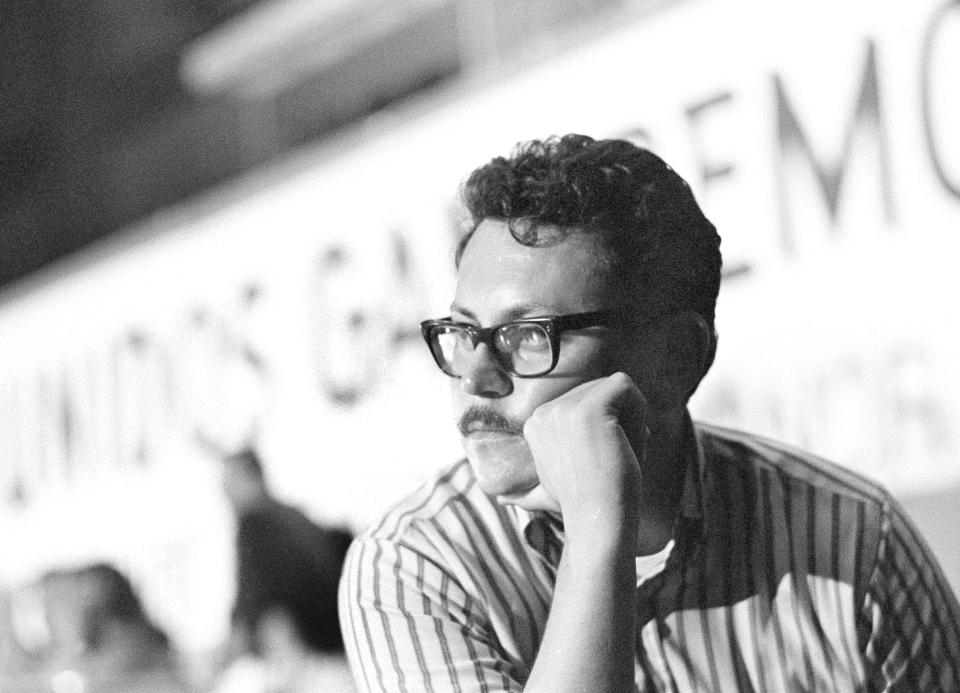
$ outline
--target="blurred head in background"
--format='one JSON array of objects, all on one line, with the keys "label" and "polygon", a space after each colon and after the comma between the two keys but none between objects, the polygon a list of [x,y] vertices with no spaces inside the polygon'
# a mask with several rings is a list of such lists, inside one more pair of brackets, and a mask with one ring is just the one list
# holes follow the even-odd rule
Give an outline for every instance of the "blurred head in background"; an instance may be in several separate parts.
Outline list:
[{"label": "blurred head in background", "polygon": [[262,463],[258,455],[253,449],[247,448],[224,458],[221,481],[223,489],[231,506],[238,515],[260,506],[270,498],[269,489],[265,477]]},{"label": "blurred head in background", "polygon": [[175,668],[170,644],[166,635],[147,615],[129,579],[113,566],[104,562],[76,569],[51,571],[40,580],[50,636],[48,663],[53,670],[71,670],[81,674],[91,690],[103,691],[180,690],[181,683]]}]

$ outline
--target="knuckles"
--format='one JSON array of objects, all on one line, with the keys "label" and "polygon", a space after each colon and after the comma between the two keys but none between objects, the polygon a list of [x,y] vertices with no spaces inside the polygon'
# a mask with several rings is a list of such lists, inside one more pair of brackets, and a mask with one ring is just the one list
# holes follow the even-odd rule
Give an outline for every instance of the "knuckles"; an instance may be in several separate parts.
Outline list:
[{"label": "knuckles", "polygon": [[611,386],[617,388],[633,389],[637,387],[631,377],[623,372],[619,371],[612,374],[606,378],[606,382]]},{"label": "knuckles", "polygon": [[592,427],[615,415],[618,408],[616,403],[625,393],[629,393],[642,403],[643,397],[633,380],[624,372],[617,372],[607,377],[585,383],[555,399],[544,403],[537,407],[525,422],[523,432],[525,437],[536,439],[539,435],[549,431],[555,434],[570,434],[585,427]]}]

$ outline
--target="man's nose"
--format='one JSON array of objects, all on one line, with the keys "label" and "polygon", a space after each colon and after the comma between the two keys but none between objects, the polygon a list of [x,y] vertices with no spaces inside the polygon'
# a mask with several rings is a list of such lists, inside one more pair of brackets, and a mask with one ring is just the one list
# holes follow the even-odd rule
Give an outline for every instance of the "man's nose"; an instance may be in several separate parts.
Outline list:
[{"label": "man's nose", "polygon": [[490,348],[485,344],[480,343],[468,358],[467,366],[460,379],[460,386],[466,394],[489,398],[498,398],[506,396],[512,392],[513,386],[511,377],[497,362]]}]

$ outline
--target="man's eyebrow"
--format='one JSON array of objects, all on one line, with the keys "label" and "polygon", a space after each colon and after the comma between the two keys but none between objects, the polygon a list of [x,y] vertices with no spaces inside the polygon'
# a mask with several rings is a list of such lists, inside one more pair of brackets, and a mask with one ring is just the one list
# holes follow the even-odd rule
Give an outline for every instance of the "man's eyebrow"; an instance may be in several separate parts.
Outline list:
[{"label": "man's eyebrow", "polygon": [[[527,304],[520,304],[512,307],[501,315],[501,321],[507,322],[531,316],[556,315],[562,314],[556,308],[537,303],[531,303]],[[472,311],[454,302],[450,307],[451,313],[458,313],[462,315],[466,318],[478,322],[476,314]]]},{"label": "man's eyebrow", "polygon": [[450,307],[451,314],[458,313],[464,316],[469,319],[476,320],[476,316],[473,312],[466,308],[461,306],[455,302],[453,302]]}]

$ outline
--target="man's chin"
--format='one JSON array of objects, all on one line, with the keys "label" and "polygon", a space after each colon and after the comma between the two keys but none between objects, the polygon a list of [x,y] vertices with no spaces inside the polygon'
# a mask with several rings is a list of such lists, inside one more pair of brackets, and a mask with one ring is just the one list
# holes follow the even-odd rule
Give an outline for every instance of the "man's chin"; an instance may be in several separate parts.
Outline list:
[{"label": "man's chin", "polygon": [[522,473],[526,470],[512,469],[504,469],[500,464],[491,464],[491,460],[477,459],[467,456],[476,477],[478,486],[488,495],[493,497],[508,496],[521,496],[540,484],[535,474]]},{"label": "man's chin", "polygon": [[[504,478],[501,476],[488,476],[481,473],[476,474],[478,486],[489,496],[499,498],[506,498],[519,497],[525,494],[538,485],[537,480]],[[474,466],[475,474],[477,468]]]},{"label": "man's chin", "polygon": [[481,489],[489,496],[509,496],[526,492],[539,483],[532,454],[524,438],[520,435],[472,436],[464,437],[463,443],[466,454]]},{"label": "man's chin", "polygon": [[495,434],[491,435],[471,435],[463,439],[464,448],[481,490],[501,504],[515,505],[529,511],[546,511],[560,515],[560,506],[543,488],[539,481],[532,453],[524,438],[520,435]]}]

